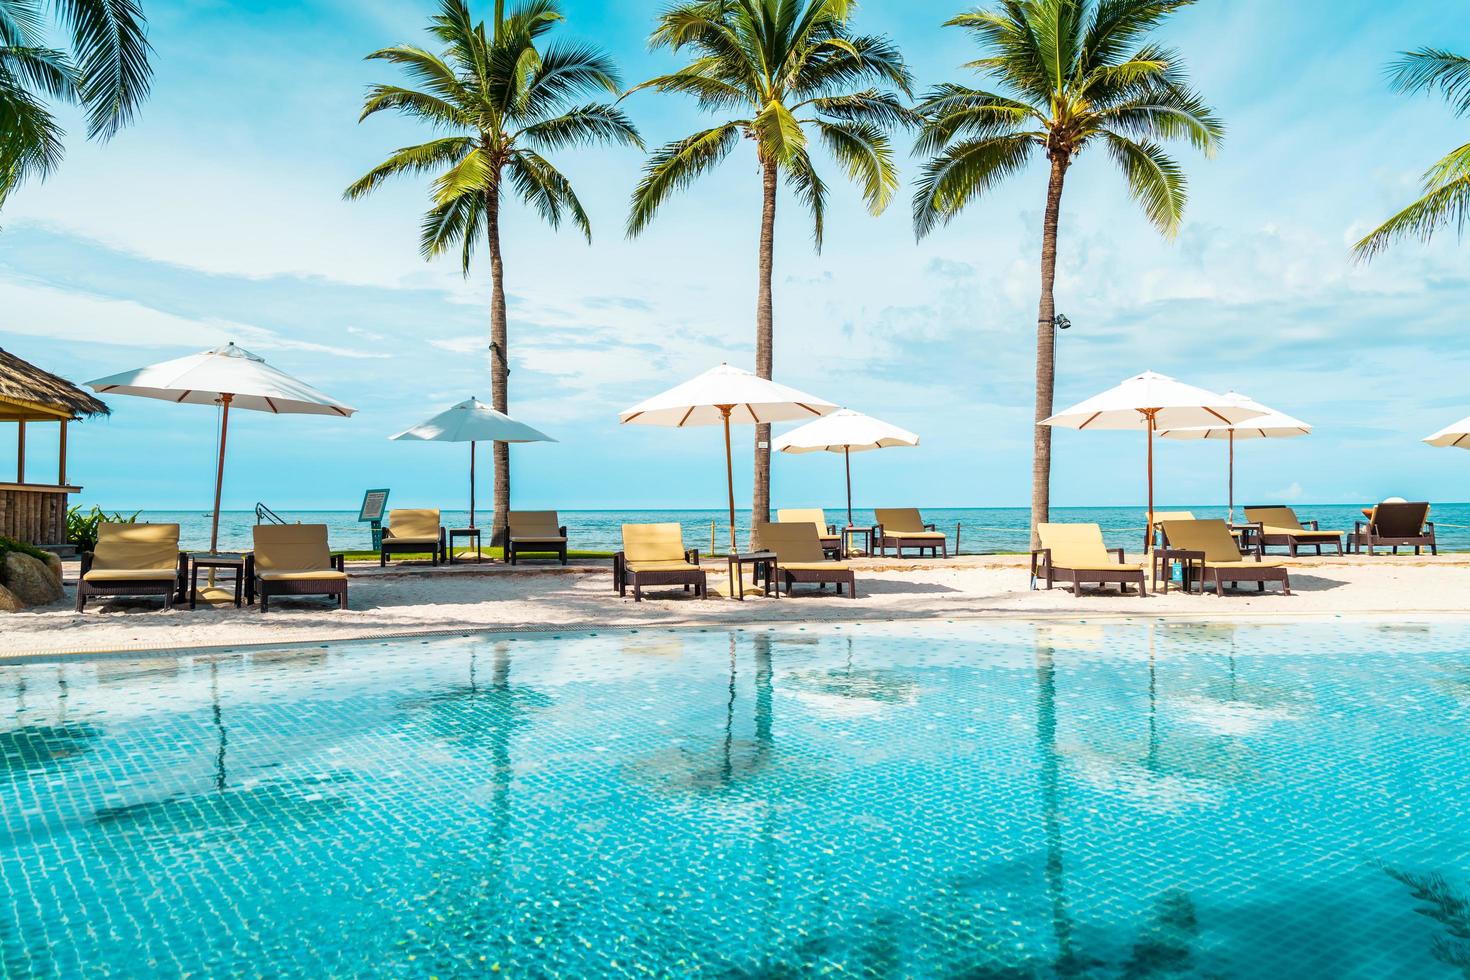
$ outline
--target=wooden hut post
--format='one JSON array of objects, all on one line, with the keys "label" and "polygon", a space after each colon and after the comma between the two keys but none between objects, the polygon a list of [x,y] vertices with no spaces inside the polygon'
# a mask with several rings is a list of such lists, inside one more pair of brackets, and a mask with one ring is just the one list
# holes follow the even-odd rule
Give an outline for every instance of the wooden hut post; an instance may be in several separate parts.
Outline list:
[{"label": "wooden hut post", "polygon": [[22,484],[26,483],[25,473],[26,451],[26,421],[22,418],[18,423],[17,450],[17,483]]},{"label": "wooden hut post", "polygon": [[67,450],[68,420],[62,419],[59,425],[58,484],[64,487],[67,483]]}]

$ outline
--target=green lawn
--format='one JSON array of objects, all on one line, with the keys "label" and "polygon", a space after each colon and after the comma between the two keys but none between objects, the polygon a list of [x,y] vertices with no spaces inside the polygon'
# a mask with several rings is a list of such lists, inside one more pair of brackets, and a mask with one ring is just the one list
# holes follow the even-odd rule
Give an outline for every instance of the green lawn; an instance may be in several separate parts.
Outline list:
[{"label": "green lawn", "polygon": [[[573,549],[568,552],[569,558],[596,559],[611,559],[614,552],[578,550]],[[376,561],[379,557],[377,551],[348,551],[343,553],[347,561]],[[503,550],[498,547],[487,547],[482,550],[485,559],[503,560]],[[456,558],[473,560],[475,554],[474,549],[455,548]],[[426,552],[421,555],[406,554],[390,556],[390,562],[401,558],[429,560],[432,556]],[[550,556],[528,555],[522,560],[534,562],[551,560]]]}]

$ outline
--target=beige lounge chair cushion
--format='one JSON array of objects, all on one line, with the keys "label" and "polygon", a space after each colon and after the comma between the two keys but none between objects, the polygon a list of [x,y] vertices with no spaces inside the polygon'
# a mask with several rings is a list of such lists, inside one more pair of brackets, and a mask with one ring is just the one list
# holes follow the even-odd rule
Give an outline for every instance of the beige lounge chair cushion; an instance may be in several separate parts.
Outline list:
[{"label": "beige lounge chair cushion", "polygon": [[825,556],[815,523],[808,521],[794,523],[778,523],[760,522],[755,529],[754,542],[756,549],[776,553],[779,566],[791,568],[804,563],[823,564]]},{"label": "beige lounge chair cushion", "polygon": [[1186,521],[1164,521],[1162,527],[1169,547],[1174,550],[1201,552],[1207,565],[1212,566],[1257,565],[1254,561],[1244,562],[1237,542],[1225,521],[1219,519]]},{"label": "beige lounge chair cushion", "polygon": [[325,524],[304,524],[300,525],[256,525],[253,530],[255,570],[259,577],[266,580],[278,580],[280,573],[316,573],[333,571],[327,528]]},{"label": "beige lounge chair cushion", "polygon": [[1276,568],[1283,567],[1283,563],[1276,560],[1264,560],[1259,562],[1252,560],[1222,561],[1212,561],[1206,560],[1203,565],[1209,569],[1215,569],[1226,570],[1234,568],[1244,569],[1263,568]]},{"label": "beige lounge chair cushion", "polygon": [[672,571],[676,570],[703,571],[703,569],[684,560],[654,560],[650,561],[626,562],[625,566],[628,571],[638,572]]},{"label": "beige lounge chair cushion", "polygon": [[[104,522],[99,525],[97,544],[93,552],[92,571],[125,571],[132,572],[152,570],[176,573],[179,561],[179,524],[125,524]],[[126,576],[111,581],[126,580]]]},{"label": "beige lounge chair cushion", "polygon": [[824,542],[835,542],[840,540],[839,535],[828,533],[829,525],[822,510],[815,508],[807,509],[778,509],[777,514],[777,523],[813,523],[816,527],[819,538]]},{"label": "beige lounge chair cushion", "polygon": [[1245,514],[1248,522],[1261,524],[1264,534],[1285,535],[1301,538],[1320,537],[1326,539],[1341,537],[1342,532],[1327,530],[1316,531],[1305,529],[1291,507],[1271,507],[1245,508]]},{"label": "beige lounge chair cushion", "polygon": [[177,569],[166,570],[162,569],[92,569],[82,578],[86,581],[93,583],[118,582],[169,582],[177,579]]},{"label": "beige lounge chair cushion", "polygon": [[1042,548],[1051,550],[1051,563],[1054,567],[1082,571],[1126,570],[1142,572],[1140,565],[1121,563],[1106,548],[1100,526],[1095,524],[1040,523],[1037,528]]},{"label": "beige lounge chair cushion", "polygon": [[831,561],[801,562],[790,562],[778,561],[779,568],[783,570],[800,571],[845,572],[850,570],[850,566],[845,562]]},{"label": "beige lounge chair cushion", "polygon": [[328,569],[326,570],[294,571],[270,571],[258,572],[258,576],[261,580],[278,582],[289,581],[347,581],[347,575],[342,572]]},{"label": "beige lounge chair cushion", "polygon": [[385,535],[384,540],[396,545],[415,545],[424,546],[426,550],[431,550],[431,547],[437,547],[439,540],[438,536],[409,536]]},{"label": "beige lounge chair cushion", "polygon": [[560,533],[560,524],[557,511],[510,511],[508,517],[509,534],[512,540],[525,541],[552,542],[564,540]]},{"label": "beige lounge chair cushion", "polygon": [[671,562],[686,563],[685,549],[683,544],[681,524],[676,523],[656,524],[623,524],[622,529],[624,559],[629,565],[653,562]]},{"label": "beige lounge chair cushion", "polygon": [[896,531],[885,526],[885,537],[901,538],[905,540],[942,540],[947,537],[943,532],[933,531]]},{"label": "beige lounge chair cushion", "polygon": [[915,508],[899,508],[895,509],[875,509],[876,522],[884,527],[885,532],[891,532],[907,537],[916,537],[928,533],[938,534],[935,532],[927,532],[919,510]]},{"label": "beige lounge chair cushion", "polygon": [[389,511],[387,535],[397,543],[423,543],[427,541],[437,543],[441,527],[440,511],[436,509],[405,509]]},{"label": "beige lounge chair cushion", "polygon": [[510,539],[514,542],[526,544],[563,544],[567,542],[567,537],[556,535],[520,535],[512,533]]}]

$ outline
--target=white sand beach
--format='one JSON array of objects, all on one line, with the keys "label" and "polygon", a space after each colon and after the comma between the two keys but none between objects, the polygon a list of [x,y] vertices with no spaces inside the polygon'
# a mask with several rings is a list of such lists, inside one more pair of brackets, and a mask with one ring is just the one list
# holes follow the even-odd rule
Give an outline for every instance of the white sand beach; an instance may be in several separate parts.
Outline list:
[{"label": "white sand beach", "polygon": [[[0,633],[0,656],[280,644],[404,634],[506,629],[578,629],[615,626],[970,618],[1023,615],[1029,617],[1167,616],[1225,618],[1262,618],[1304,615],[1371,614],[1405,616],[1470,612],[1470,554],[1434,557],[1392,556],[1290,559],[1293,595],[1283,596],[1274,585],[1263,595],[1246,585],[1239,594],[1154,594],[1146,598],[1093,589],[1076,598],[1066,589],[1031,591],[1024,557],[994,556],[916,561],[858,560],[859,597],[854,600],[799,587],[796,597],[697,600],[676,592],[655,593],[640,603],[615,595],[606,561],[557,566],[456,565],[448,568],[409,564],[380,569],[373,563],[351,568],[350,609],[342,612],[317,599],[273,600],[270,613],[227,605],[163,612],[156,601],[94,601],[83,615],[71,611],[71,596],[49,607],[8,616]],[[712,565],[711,587],[724,587],[724,564]],[[68,567],[69,586],[75,582],[75,567]]]}]

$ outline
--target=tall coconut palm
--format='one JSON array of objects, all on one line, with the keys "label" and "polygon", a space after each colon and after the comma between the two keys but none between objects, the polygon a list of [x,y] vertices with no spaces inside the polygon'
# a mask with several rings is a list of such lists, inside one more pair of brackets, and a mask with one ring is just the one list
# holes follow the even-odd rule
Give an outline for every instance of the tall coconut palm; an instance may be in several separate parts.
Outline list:
[{"label": "tall coconut palm", "polygon": [[[1159,144],[1181,138],[1211,156],[1222,139],[1223,125],[1188,84],[1178,53],[1149,39],[1149,34],[1166,16],[1194,0],[1000,0],[993,7],[963,14],[947,23],[973,33],[985,56],[969,65],[998,84],[996,91],[946,84],[927,93],[918,111],[926,118],[916,150],[928,157],[913,201],[916,235],[924,237],[1043,153],[1050,164],[1043,227],[1035,376],[1035,421],[1052,415],[1054,383],[1054,288],[1061,203],[1068,169],[1089,146],[1100,146],[1123,172],[1130,192],[1148,218],[1166,237],[1177,234],[1186,202],[1186,178],[1180,166]],[[1034,426],[1032,527],[1049,519],[1050,427]]]},{"label": "tall coconut palm", "polygon": [[[1415,238],[1427,243],[1436,231],[1452,225],[1461,233],[1470,219],[1470,142],[1453,150],[1433,165],[1423,176],[1423,194],[1419,199],[1393,216],[1354,246],[1354,255],[1367,261],[1397,240]],[[1444,50],[1424,48],[1405,54],[1390,67],[1390,81],[1395,91],[1411,94],[1438,89],[1458,117],[1470,114],[1470,59]]]},{"label": "tall coconut palm", "polygon": [[[430,20],[429,34],[443,47],[439,54],[410,44],[386,48],[367,56],[402,67],[418,88],[376,84],[368,92],[360,119],[393,109],[447,133],[425,143],[401,148],[347,189],[347,199],[363,198],[393,176],[432,173],[432,205],[421,222],[420,249],[427,260],[457,248],[466,277],[481,239],[489,251],[491,278],[490,341],[492,406],[500,412],[508,411],[507,315],[500,227],[504,199],[512,192],[554,228],[566,217],[591,241],[591,223],[567,178],[542,154],[579,145],[618,144],[643,147],[635,127],[615,104],[578,101],[595,93],[618,94],[620,81],[609,57],[583,44],[536,44],[563,19],[557,0],[525,0],[507,12],[504,0],[496,0],[492,25],[474,21],[464,0],[441,0],[440,12]],[[495,443],[492,541],[504,543],[510,493],[509,451],[506,443]]]},{"label": "tall coconut palm", "polygon": [[[11,191],[28,179],[43,179],[58,166],[63,154],[63,131],[47,105],[48,100],[80,104],[86,113],[88,138],[108,139],[131,120],[148,90],[151,76],[145,17],[135,0],[0,0],[0,207]],[[55,17],[57,31],[69,42],[69,52],[48,46],[48,15]]]},{"label": "tall coconut palm", "polygon": [[[758,259],[755,359],[757,375],[770,379],[773,366],[773,314],[772,283],[778,186],[782,179],[812,215],[815,247],[821,248],[827,188],[813,163],[809,139],[815,137],[859,188],[872,214],[885,211],[899,183],[889,133],[913,119],[897,92],[909,93],[911,78],[895,45],[887,37],[856,34],[851,27],[854,0],[696,0],[677,4],[660,15],[650,39],[652,48],[692,53],[692,60],[678,71],[649,80],[636,88],[691,95],[704,111],[740,115],[659,148],[651,156],[632,198],[628,234],[641,234],[673,191],[684,189],[721,162],[746,138],[752,143],[761,179],[762,197]],[[753,522],[769,519],[770,426],[757,426],[754,472]]]}]

